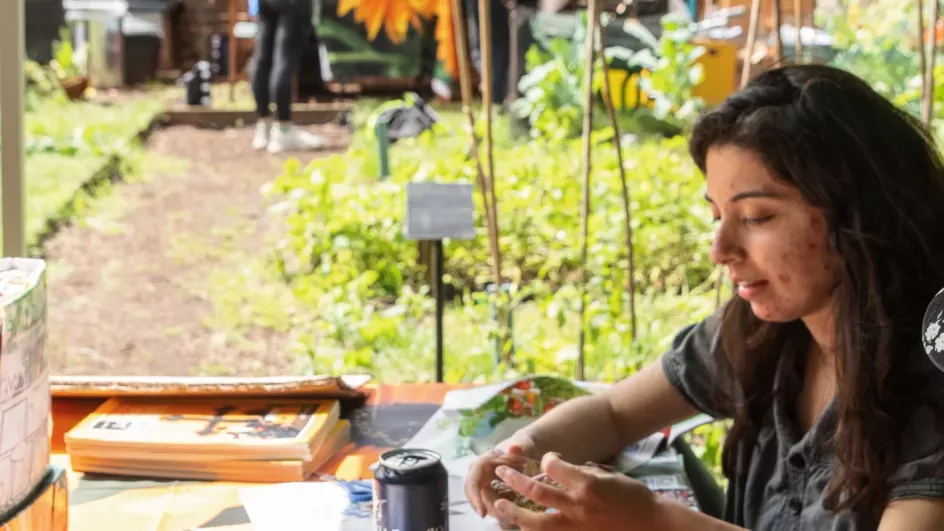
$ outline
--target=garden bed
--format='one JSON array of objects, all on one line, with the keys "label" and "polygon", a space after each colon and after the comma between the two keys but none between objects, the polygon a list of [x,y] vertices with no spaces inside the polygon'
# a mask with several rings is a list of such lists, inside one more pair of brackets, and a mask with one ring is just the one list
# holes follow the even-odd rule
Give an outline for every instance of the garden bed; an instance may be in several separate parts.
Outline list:
[{"label": "garden bed", "polygon": [[[180,125],[220,129],[254,123],[258,119],[255,110],[222,109],[180,106],[176,106],[168,109],[165,113],[168,125]],[[298,126],[319,125],[340,121],[345,113],[350,109],[349,105],[340,103],[300,106],[293,108],[292,121]]]},{"label": "garden bed", "polygon": [[[251,150],[252,129],[207,130],[184,126],[163,128],[154,133],[147,146],[147,158],[133,180],[95,198],[92,204],[44,245],[50,266],[48,355],[55,374],[102,375],[280,375],[296,373],[300,370],[286,345],[289,335],[291,302],[280,295],[279,280],[259,275],[267,250],[273,246],[279,218],[266,215],[266,204],[258,189],[280,169],[286,158]],[[345,129],[330,125],[319,128],[335,148],[346,144]],[[253,307],[260,313],[250,313],[242,301],[245,296],[270,302]],[[272,326],[260,326],[262,321],[276,323]]]},{"label": "garden bed", "polygon": [[142,100],[132,100],[120,105],[104,105],[87,102],[70,102],[62,96],[53,96],[48,98],[32,99],[25,115],[26,140],[25,145],[24,182],[26,190],[26,234],[27,242],[33,253],[42,253],[42,245],[62,224],[67,223],[93,192],[110,183],[118,180],[140,153],[140,145],[159,124],[163,109],[161,105]]},{"label": "garden bed", "polygon": [[[128,171],[139,171],[135,164],[143,155],[142,147],[153,132],[159,128],[179,125],[203,128],[223,129],[251,123],[256,119],[253,111],[234,108],[204,108],[173,105],[166,95],[173,92],[146,90],[119,94],[114,97],[82,102],[71,102],[56,95],[47,98],[33,99],[25,117],[26,139],[26,158],[24,172],[27,200],[26,231],[28,244],[34,253],[42,253],[42,246],[62,225],[70,220],[90,197],[105,185],[122,180]],[[350,105],[341,103],[298,106],[294,116],[299,125],[314,125],[341,121]]]},{"label": "garden bed", "polygon": [[[458,111],[439,108],[444,121],[441,131],[396,143],[391,152],[392,176],[379,180],[374,142],[362,128],[347,152],[303,164],[291,160],[269,187],[278,215],[286,217],[286,229],[269,258],[292,291],[294,348],[319,372],[360,370],[381,374],[390,381],[430,380],[433,376],[432,300],[428,293],[427,270],[415,243],[404,237],[405,184],[410,181],[475,182],[474,164],[468,159],[469,140]],[[652,139],[624,145],[634,216],[638,329],[635,338],[630,332],[625,287],[627,269],[616,157],[604,130],[595,137],[592,197],[587,354],[589,379],[618,380],[662,352],[677,330],[714,310],[713,267],[708,259],[711,215],[703,197],[704,180],[687,155],[684,139]],[[574,374],[580,214],[581,141],[514,140],[508,136],[509,124],[502,118],[496,126],[496,178],[504,280],[515,286],[514,341],[519,371]],[[475,193],[477,235],[473,241],[446,241],[446,280],[460,294],[446,309],[446,377],[448,381],[482,381],[500,377],[506,369],[494,361],[494,324],[482,287],[491,282],[490,259],[479,194]]]}]

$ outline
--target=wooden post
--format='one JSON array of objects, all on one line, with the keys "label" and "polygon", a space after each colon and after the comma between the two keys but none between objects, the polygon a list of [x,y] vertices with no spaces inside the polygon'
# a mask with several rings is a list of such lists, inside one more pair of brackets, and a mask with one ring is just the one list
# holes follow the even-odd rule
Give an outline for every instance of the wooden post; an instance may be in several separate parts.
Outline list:
[{"label": "wooden post", "polygon": [[5,75],[0,75],[0,129],[2,156],[2,215],[3,256],[25,256],[24,203],[25,193],[23,175],[24,157],[23,102],[25,86],[23,70],[23,60],[25,53],[24,9],[23,0],[12,0],[5,8],[0,20],[0,68]]},{"label": "wooden post", "polygon": [[579,310],[576,379],[585,380],[585,341],[587,284],[589,220],[590,210],[590,178],[592,166],[591,153],[592,114],[593,94],[593,80],[595,49],[594,31],[597,17],[597,0],[588,0],[588,16],[586,33],[584,107],[583,136],[583,177],[581,219],[581,250],[579,284]]},{"label": "wooden post", "polygon": [[939,0],[931,0],[931,14],[928,21],[928,55],[926,63],[926,69],[924,73],[924,85],[926,89],[922,103],[922,115],[924,122],[926,128],[930,131],[933,120],[933,116],[934,94],[935,90],[934,81],[934,75],[936,52],[936,28],[939,16]]},{"label": "wooden post", "polygon": [[747,39],[745,45],[740,84],[742,88],[746,85],[750,77],[751,69],[751,57],[753,54],[757,33],[757,27],[759,23],[760,13],[760,0],[752,0],[751,7],[749,25]]},{"label": "wooden post", "polygon": [[773,0],[773,22],[774,26],[775,48],[776,54],[775,58],[778,65],[782,64],[784,55],[783,52],[783,47],[781,30],[782,22],[782,11],[781,0]]},{"label": "wooden post", "polygon": [[227,0],[228,4],[228,68],[229,96],[230,102],[235,102],[235,87],[236,80],[237,44],[234,29],[237,15],[236,0]]},{"label": "wooden post", "polygon": [[175,38],[174,25],[172,22],[172,17],[170,13],[165,13],[162,17],[162,26],[164,35],[164,39],[161,46],[160,57],[160,70],[170,70],[175,67],[174,60],[175,53],[174,52]]},{"label": "wooden post", "polygon": [[803,10],[803,0],[794,0],[794,25],[796,29],[795,47],[794,52],[794,62],[797,64],[802,64],[803,60],[802,28],[804,23]]},{"label": "wooden post", "polygon": [[621,147],[621,135],[609,83],[609,67],[605,53],[606,47],[606,37],[601,23],[599,13],[595,20],[595,32],[599,38],[599,52],[604,80],[602,87],[602,93],[613,131],[613,142],[616,154],[619,171],[624,220],[624,234],[628,265],[628,276],[626,288],[628,298],[631,330],[633,341],[637,339],[637,326],[634,296],[635,293],[633,235],[631,223],[631,205]]}]

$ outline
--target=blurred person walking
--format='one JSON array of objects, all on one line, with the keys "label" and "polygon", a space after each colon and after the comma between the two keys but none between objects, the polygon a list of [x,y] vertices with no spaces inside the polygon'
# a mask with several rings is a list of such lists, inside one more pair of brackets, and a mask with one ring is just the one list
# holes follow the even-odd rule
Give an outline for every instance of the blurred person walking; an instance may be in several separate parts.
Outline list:
[{"label": "blurred person walking", "polygon": [[[296,128],[291,120],[292,84],[299,67],[302,54],[309,41],[312,28],[312,0],[249,0],[250,14],[256,17],[259,27],[254,53],[254,71],[252,77],[252,89],[257,108],[258,119],[252,144],[253,149],[277,153],[289,151],[308,151],[324,148],[324,140],[320,137]],[[273,124],[271,106],[273,99],[276,107],[275,120]]]}]

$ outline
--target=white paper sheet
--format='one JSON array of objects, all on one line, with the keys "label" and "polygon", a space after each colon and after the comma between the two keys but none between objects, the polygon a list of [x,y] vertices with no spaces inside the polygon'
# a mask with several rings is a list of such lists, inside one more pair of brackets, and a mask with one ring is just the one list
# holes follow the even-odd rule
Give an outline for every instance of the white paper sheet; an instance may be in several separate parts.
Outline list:
[{"label": "white paper sheet", "polygon": [[342,487],[331,483],[303,482],[305,483],[287,483],[240,489],[240,498],[253,525],[255,531],[299,531],[313,529],[312,525],[317,524],[317,529],[327,531],[341,531],[344,511],[349,503],[348,495]]},{"label": "white paper sheet", "polygon": [[[369,501],[361,506],[360,517],[345,513],[350,503],[346,492],[340,486],[326,482],[305,482],[301,483],[287,483],[240,489],[240,497],[255,531],[310,531],[314,529],[321,531],[375,531]],[[464,482],[461,477],[449,476],[450,531],[500,531],[500,526],[493,518],[482,519],[474,512],[464,496]]]},{"label": "white paper sheet", "polygon": [[668,439],[668,443],[671,444],[679,437],[703,425],[713,422],[716,420],[706,414],[700,414],[672,426]]}]

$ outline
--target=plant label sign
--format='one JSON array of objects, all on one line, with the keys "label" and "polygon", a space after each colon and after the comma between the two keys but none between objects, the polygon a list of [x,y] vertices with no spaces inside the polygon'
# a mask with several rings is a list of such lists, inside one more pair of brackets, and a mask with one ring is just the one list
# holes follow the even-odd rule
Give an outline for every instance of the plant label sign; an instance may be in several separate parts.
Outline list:
[{"label": "plant label sign", "polygon": [[446,239],[469,240],[475,237],[473,194],[473,184],[417,182],[407,184],[406,236],[410,240],[441,240]]}]

